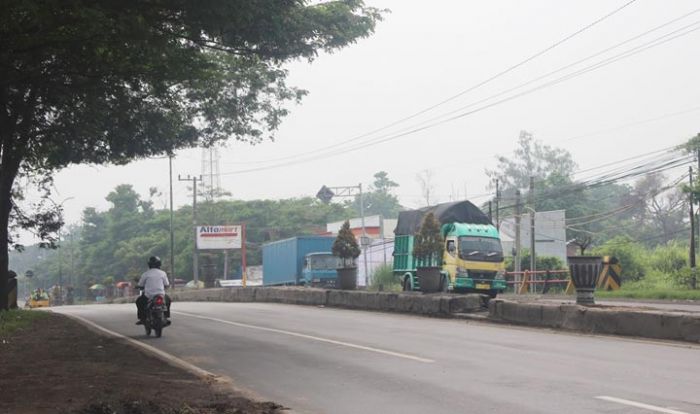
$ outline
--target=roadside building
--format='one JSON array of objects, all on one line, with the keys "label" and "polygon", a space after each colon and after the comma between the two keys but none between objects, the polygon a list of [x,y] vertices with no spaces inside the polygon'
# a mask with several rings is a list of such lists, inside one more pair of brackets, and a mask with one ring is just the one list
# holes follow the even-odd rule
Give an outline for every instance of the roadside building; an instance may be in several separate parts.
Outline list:
[{"label": "roadside building", "polygon": [[[358,274],[358,286],[365,286],[365,256],[367,260],[367,270],[370,281],[372,275],[377,268],[385,264],[392,265],[393,261],[394,231],[397,223],[397,219],[386,219],[379,215],[365,217],[365,229],[368,239],[363,247],[366,251],[357,258]],[[362,218],[353,218],[349,220],[350,224],[350,228],[360,244],[362,233]],[[339,221],[326,224],[326,234],[331,235],[336,235],[345,221]]]},{"label": "roadside building", "polygon": [[[373,239],[393,239],[394,235],[393,232],[397,223],[397,219],[386,219],[379,215],[365,216],[365,229],[367,236]],[[349,219],[350,225],[350,229],[359,241],[362,234],[362,218],[354,218]],[[337,221],[339,222],[328,223],[326,226],[326,234],[337,235],[344,222],[345,221]]]}]

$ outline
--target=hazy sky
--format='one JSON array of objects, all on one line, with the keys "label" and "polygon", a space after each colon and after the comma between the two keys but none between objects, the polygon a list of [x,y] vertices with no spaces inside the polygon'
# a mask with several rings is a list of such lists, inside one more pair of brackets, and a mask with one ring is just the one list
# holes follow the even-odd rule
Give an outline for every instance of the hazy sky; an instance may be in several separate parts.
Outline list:
[{"label": "hazy sky", "polygon": [[[699,30],[604,67],[433,128],[349,153],[340,145],[350,139],[393,123],[469,88],[561,40],[622,5],[629,0],[544,0],[476,1],[454,0],[366,0],[366,4],[391,10],[373,36],[332,55],[323,55],[312,63],[296,62],[289,65],[289,84],[309,90],[309,94],[284,121],[274,141],[252,146],[233,142],[221,152],[221,186],[239,199],[272,199],[312,195],[323,185],[333,186],[371,184],[373,173],[382,170],[401,185],[396,192],[404,206],[415,207],[424,204],[415,174],[428,168],[433,171],[438,199],[445,202],[453,196],[472,199],[488,192],[485,168],[493,167],[496,154],[511,154],[521,129],[527,130],[547,144],[568,149],[582,170],[677,144],[700,132],[700,75]],[[349,145],[403,130],[531,80],[700,8],[698,0],[638,0],[613,16],[510,73],[414,119],[358,140]],[[156,207],[166,206],[168,186],[168,160],[144,160],[124,166],[74,166],[56,174],[57,201],[74,196],[64,204],[68,223],[78,222],[84,206],[107,209],[106,194],[119,184],[130,183],[145,197],[149,187],[157,187],[164,192]],[[596,58],[500,97],[508,97],[697,22],[689,30],[700,26],[700,11]],[[265,161],[312,151],[332,145],[339,145],[332,157],[318,157],[316,161],[246,173],[231,173],[271,165]],[[179,151],[174,163],[174,174],[201,174],[201,150]],[[176,205],[188,204],[186,183],[174,182]],[[606,132],[591,134],[618,126],[663,117],[655,121]],[[459,112],[482,107],[487,101]]]}]

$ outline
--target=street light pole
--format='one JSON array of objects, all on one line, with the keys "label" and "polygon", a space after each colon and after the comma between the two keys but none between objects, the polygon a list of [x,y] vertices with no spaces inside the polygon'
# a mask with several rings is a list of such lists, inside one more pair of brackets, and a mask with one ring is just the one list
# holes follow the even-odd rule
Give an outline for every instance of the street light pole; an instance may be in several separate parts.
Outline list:
[{"label": "street light pole", "polygon": [[59,292],[57,300],[59,306],[62,305],[62,289],[63,285],[62,274],[62,255],[61,236],[61,232],[59,228],[58,235],[58,249],[59,259],[58,280]]},{"label": "street light pole", "polygon": [[362,184],[360,183],[358,184],[360,199],[360,212],[361,216],[362,236],[361,245],[363,256],[364,269],[365,281],[365,286],[369,286],[369,280],[367,258],[367,246],[364,245],[367,239],[366,227],[365,226],[364,203],[364,198],[362,188]]},{"label": "street light pole", "polygon": [[70,251],[70,265],[71,267],[70,271],[71,271],[69,279],[69,286],[73,286],[75,276],[74,257],[74,238],[72,230],[69,234],[70,236],[70,244],[71,248]]},{"label": "street light pole", "polygon": [[[530,234],[531,238],[530,242],[531,246],[530,269],[531,272],[536,272],[536,246],[535,223],[535,196],[534,192],[535,190],[534,177],[531,176],[530,178],[529,199],[530,209]],[[532,284],[534,290],[534,284]]]},{"label": "street light pole", "polygon": [[[61,233],[60,228],[57,233],[58,237],[59,259],[59,282],[58,280],[59,288],[59,303],[62,304],[62,289],[63,285],[62,278],[62,263],[61,240]],[[53,203],[58,207],[63,208],[63,204],[68,201],[73,199],[76,197],[66,197],[61,203],[57,204]]]},{"label": "street light pole", "polygon": [[193,278],[195,286],[199,286],[198,283],[199,278],[198,275],[198,262],[197,239],[197,218],[196,214],[197,204],[197,181],[202,181],[202,176],[197,177],[195,176],[193,177],[188,175],[186,178],[182,178],[178,174],[178,181],[191,181],[193,185],[193,212],[192,216],[193,228],[193,233],[194,237],[193,242]]}]

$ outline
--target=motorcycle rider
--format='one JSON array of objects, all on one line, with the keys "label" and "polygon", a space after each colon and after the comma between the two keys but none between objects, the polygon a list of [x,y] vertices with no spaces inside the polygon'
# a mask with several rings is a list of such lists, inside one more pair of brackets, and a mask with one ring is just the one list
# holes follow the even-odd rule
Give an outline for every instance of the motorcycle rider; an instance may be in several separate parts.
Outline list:
[{"label": "motorcycle rider", "polygon": [[[146,316],[146,310],[148,301],[157,295],[163,295],[165,298],[166,308],[165,317],[170,318],[170,310],[171,300],[169,296],[165,294],[165,288],[169,286],[168,278],[166,273],[160,269],[161,265],[161,259],[156,256],[151,256],[148,261],[149,270],[143,273],[138,283],[138,288],[143,290],[143,294],[138,297],[136,301],[138,320],[136,324],[141,326]],[[171,323],[168,318],[166,327]]]}]

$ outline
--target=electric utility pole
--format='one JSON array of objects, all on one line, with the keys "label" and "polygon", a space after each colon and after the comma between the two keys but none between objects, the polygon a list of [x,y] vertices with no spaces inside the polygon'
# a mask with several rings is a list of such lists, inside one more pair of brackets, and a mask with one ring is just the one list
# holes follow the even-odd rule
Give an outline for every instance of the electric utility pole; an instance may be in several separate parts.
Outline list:
[{"label": "electric utility pole", "polygon": [[193,213],[192,218],[193,222],[193,236],[194,234],[193,245],[194,248],[193,253],[193,279],[197,288],[199,279],[198,274],[198,261],[197,238],[197,218],[196,214],[197,208],[197,182],[202,180],[202,176],[197,177],[188,175],[185,179],[178,175],[178,181],[191,181],[193,186]]},{"label": "electric utility pole", "polygon": [[689,169],[689,185],[691,190],[689,193],[689,203],[690,223],[691,231],[690,240],[689,259],[692,277],[691,278],[691,288],[694,289],[696,288],[696,265],[695,242],[695,220],[693,208],[694,197],[692,192],[693,186],[693,170],[692,165]]},{"label": "electric utility pole", "polygon": [[521,199],[521,195],[520,190],[516,190],[516,201],[515,224],[515,251],[514,270],[516,273],[516,278],[519,278],[519,273],[517,273],[521,271],[521,216],[522,212]]},{"label": "electric utility pole", "polygon": [[530,252],[530,271],[535,273],[536,269],[536,244],[535,221],[535,199],[534,195],[535,190],[534,177],[531,176],[530,179],[529,195],[530,215],[530,243],[531,247]]},{"label": "electric utility pole", "polygon": [[500,202],[500,196],[499,181],[500,180],[496,179],[496,193],[495,206],[496,222],[496,226],[497,230],[500,230],[499,208]]}]

